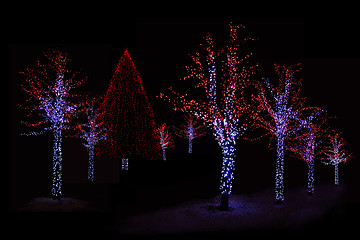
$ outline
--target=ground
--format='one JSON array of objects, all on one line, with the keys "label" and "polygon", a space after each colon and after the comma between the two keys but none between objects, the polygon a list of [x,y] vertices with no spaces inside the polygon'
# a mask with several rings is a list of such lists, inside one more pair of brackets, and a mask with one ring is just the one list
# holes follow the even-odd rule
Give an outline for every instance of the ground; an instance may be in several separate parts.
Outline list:
[{"label": "ground", "polygon": [[230,211],[220,211],[218,207],[220,200],[220,196],[210,199],[206,199],[184,202],[183,204],[129,217],[125,219],[118,219],[114,225],[114,231],[120,234],[132,235],[135,234],[180,234],[193,233],[230,232],[246,230],[287,229],[300,229],[328,218],[341,214],[342,208],[342,199],[345,187],[336,187],[329,185],[317,186],[314,196],[307,196],[306,189],[300,188],[288,189],[286,192],[286,202],[281,205],[274,204],[274,198],[273,193],[270,189],[246,195],[236,194],[232,194],[229,200],[230,204]]},{"label": "ground", "polygon": [[[323,234],[331,234],[337,232],[351,233],[355,229],[357,223],[352,220],[359,215],[358,204],[352,205],[346,200],[349,189],[346,184],[336,188],[333,184],[323,184],[316,186],[314,196],[308,196],[305,187],[290,187],[285,190],[285,203],[280,205],[274,204],[274,192],[272,188],[248,193],[232,193],[229,199],[230,205],[230,211],[220,211],[218,207],[220,202],[220,196],[199,198],[194,198],[179,202],[165,205],[150,191],[147,196],[141,195],[141,198],[127,204],[118,200],[114,202],[112,207],[101,208],[102,205],[108,205],[108,202],[99,204],[94,201],[83,201],[74,196],[66,197],[59,201],[46,197],[38,197],[19,208],[10,217],[8,221],[11,233],[20,235],[32,235],[48,237],[48,232],[56,232],[57,235],[66,237],[70,236],[89,237],[98,236],[105,239],[115,236],[124,239],[164,239],[183,238],[188,235],[208,236],[229,234],[260,233],[267,231],[278,233],[280,229],[282,234],[285,230],[301,232],[302,234],[317,231]],[[139,207],[146,204],[153,206],[153,202],[148,200],[155,198],[159,203],[158,207]],[[126,197],[122,193],[121,198]]]},{"label": "ground", "polygon": [[92,203],[80,200],[67,197],[65,197],[59,200],[55,200],[51,198],[47,197],[39,197],[32,200],[23,207],[19,208],[18,211],[21,212],[28,212],[26,211],[33,212],[79,212],[100,211],[100,209],[97,209]]}]

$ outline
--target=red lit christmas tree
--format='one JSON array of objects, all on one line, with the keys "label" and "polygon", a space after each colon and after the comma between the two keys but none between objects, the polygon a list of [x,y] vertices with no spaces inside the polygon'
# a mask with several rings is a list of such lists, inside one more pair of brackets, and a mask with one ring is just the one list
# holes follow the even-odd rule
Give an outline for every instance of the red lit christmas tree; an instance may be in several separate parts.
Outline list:
[{"label": "red lit christmas tree", "polygon": [[160,139],[158,131],[156,127],[153,111],[144,89],[142,83],[139,73],[134,64],[129,54],[127,49],[120,59],[111,78],[108,90],[100,109],[104,113],[101,120],[111,129],[108,133],[108,141],[98,145],[98,153],[104,158],[110,158],[114,159],[129,158],[137,156],[146,159],[156,159],[161,157]]}]

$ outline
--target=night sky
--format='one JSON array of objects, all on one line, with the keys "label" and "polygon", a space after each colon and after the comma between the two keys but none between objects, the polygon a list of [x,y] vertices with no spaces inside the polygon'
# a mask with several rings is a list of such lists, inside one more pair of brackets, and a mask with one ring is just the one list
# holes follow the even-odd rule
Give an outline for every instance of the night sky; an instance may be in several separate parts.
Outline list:
[{"label": "night sky", "polygon": [[[51,176],[50,162],[52,158],[52,139],[50,134],[38,137],[26,137],[18,135],[24,130],[20,125],[21,118],[25,115],[17,107],[23,100],[23,94],[17,86],[24,79],[17,73],[27,66],[31,66],[43,51],[51,47],[57,47],[69,53],[72,59],[71,68],[80,71],[89,77],[87,84],[80,90],[101,93],[105,93],[107,89],[113,70],[124,51],[128,50],[139,72],[155,114],[156,121],[171,124],[178,124],[181,120],[178,113],[174,113],[168,105],[156,96],[171,86],[181,89],[179,81],[184,72],[183,66],[189,62],[188,54],[199,50],[204,35],[208,32],[214,37],[215,46],[222,46],[226,40],[229,21],[245,25],[248,36],[257,37],[258,41],[252,43],[250,51],[254,53],[253,58],[260,66],[259,78],[273,75],[273,64],[288,64],[303,63],[303,96],[307,96],[307,104],[322,107],[337,118],[331,122],[333,127],[343,132],[343,137],[348,143],[348,148],[356,157],[343,168],[350,175],[346,179],[356,187],[360,183],[358,175],[360,165],[358,160],[359,132],[358,116],[359,112],[358,82],[360,65],[359,49],[354,47],[356,41],[352,34],[354,28],[358,29],[356,22],[341,28],[333,28],[334,21],[313,20],[298,18],[149,18],[127,19],[121,18],[118,24],[113,24],[109,27],[76,24],[69,27],[59,25],[58,32],[44,25],[30,26],[24,24],[22,32],[12,32],[8,46],[7,103],[8,124],[7,135],[8,140],[7,153],[8,175],[8,200],[20,204],[31,196],[50,194],[50,187],[44,186],[43,181]],[[242,167],[252,170],[248,176],[258,180],[262,174],[269,177],[267,186],[272,188],[276,154],[275,150],[267,149],[267,139],[257,143],[250,143],[242,140],[238,142],[236,155],[244,162],[236,161],[236,171],[241,171]],[[83,183],[86,173],[82,168],[86,162],[86,150],[79,144],[67,139],[68,145],[64,145],[64,155],[73,159],[64,170],[69,171],[65,182]],[[199,154],[205,154],[212,148],[214,154],[221,158],[220,149],[212,136],[194,140],[200,142],[195,146]],[[169,151],[170,157],[186,151],[186,140],[175,139],[176,148]],[[299,160],[294,165],[288,164],[285,171],[296,172],[297,167],[305,168],[305,164]],[[118,182],[116,174],[111,178],[103,181]],[[235,174],[235,182],[242,175]],[[265,158],[273,158],[265,163]],[[220,174],[220,167],[215,174]],[[215,179],[216,185],[220,179]],[[254,187],[258,187],[255,180]]]}]

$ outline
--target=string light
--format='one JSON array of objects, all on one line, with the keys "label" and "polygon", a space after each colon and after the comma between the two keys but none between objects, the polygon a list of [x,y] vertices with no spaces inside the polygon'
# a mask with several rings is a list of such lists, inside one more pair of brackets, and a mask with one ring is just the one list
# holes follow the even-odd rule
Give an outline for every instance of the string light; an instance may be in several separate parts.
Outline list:
[{"label": "string light", "polygon": [[[230,37],[228,45],[224,48],[218,51],[214,51],[213,40],[209,35],[205,35],[204,42],[201,46],[205,53],[205,60],[198,52],[190,56],[192,60],[192,65],[184,66],[187,73],[183,80],[189,79],[197,81],[195,88],[201,88],[206,92],[207,101],[201,100],[189,99],[187,94],[182,95],[174,91],[171,86],[169,95],[162,93],[158,96],[171,104],[172,104],[175,111],[178,110],[191,114],[202,120],[212,131],[215,138],[222,150],[223,158],[223,163],[221,175],[220,188],[222,196],[221,209],[228,210],[228,197],[231,192],[233,176],[236,140],[239,136],[243,135],[247,128],[248,124],[248,116],[251,108],[246,104],[244,91],[249,86],[251,77],[252,77],[258,65],[251,66],[249,60],[251,53],[242,58],[238,57],[239,52],[238,47],[246,42],[256,40],[253,38],[238,39],[238,30],[246,28],[241,25],[234,25],[229,23]],[[223,80],[220,88],[218,89],[217,79]]]},{"label": "string light", "polygon": [[69,55],[56,49],[51,49],[43,53],[45,57],[44,63],[38,60],[35,68],[26,68],[25,71],[19,73],[25,76],[26,83],[20,87],[30,96],[27,102],[34,101],[33,105],[25,107],[19,106],[29,111],[27,117],[35,113],[43,119],[36,123],[31,123],[23,121],[21,123],[29,127],[41,127],[41,130],[28,133],[23,135],[37,136],[47,131],[52,131],[54,135],[52,171],[52,188],[51,192],[54,199],[60,199],[62,195],[62,137],[63,131],[70,128],[69,122],[77,116],[77,112],[79,105],[69,100],[77,95],[70,94],[70,91],[85,82],[86,78],[78,78],[77,73],[66,69],[67,64],[70,60]]}]

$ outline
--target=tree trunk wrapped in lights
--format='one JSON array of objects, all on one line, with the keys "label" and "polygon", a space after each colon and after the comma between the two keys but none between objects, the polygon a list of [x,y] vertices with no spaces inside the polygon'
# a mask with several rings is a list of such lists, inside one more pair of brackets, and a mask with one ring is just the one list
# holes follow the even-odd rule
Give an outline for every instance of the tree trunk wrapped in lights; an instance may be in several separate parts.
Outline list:
[{"label": "tree trunk wrapped in lights", "polygon": [[253,106],[257,106],[256,113],[252,115],[255,121],[255,126],[258,128],[263,128],[267,130],[271,138],[271,140],[275,138],[277,143],[277,154],[275,178],[275,201],[278,203],[284,203],[284,156],[286,148],[286,142],[290,136],[295,135],[302,125],[298,120],[298,114],[303,109],[304,99],[299,97],[299,93],[301,84],[300,80],[295,80],[294,77],[295,73],[300,70],[300,64],[288,67],[277,65],[275,63],[275,70],[277,74],[279,83],[278,87],[273,87],[270,83],[268,79],[263,79],[263,84],[257,84],[256,87],[258,94],[252,97],[254,101]]},{"label": "tree trunk wrapped in lights", "polygon": [[30,96],[27,102],[33,102],[34,104],[30,106],[20,106],[26,110],[29,110],[28,117],[34,113],[41,117],[40,121],[36,123],[31,123],[22,121],[22,123],[29,127],[41,127],[41,130],[23,134],[26,135],[39,135],[47,131],[52,131],[54,135],[52,175],[52,187],[51,194],[54,199],[60,199],[62,195],[62,138],[63,130],[70,129],[70,121],[78,115],[80,105],[73,102],[75,95],[70,94],[70,91],[83,83],[86,78],[79,78],[76,72],[71,71],[66,68],[70,60],[69,55],[58,50],[49,50],[44,53],[44,61],[36,61],[36,68],[26,68],[24,72],[19,72],[26,77],[26,84],[22,85],[22,89]]},{"label": "tree trunk wrapped in lights", "polygon": [[[255,40],[251,38],[238,39],[238,31],[245,28],[245,26],[229,24],[230,38],[228,44],[222,49],[218,51],[214,51],[213,40],[208,34],[205,38],[205,43],[200,45],[205,53],[204,59],[199,52],[195,53],[192,57],[193,64],[185,67],[187,74],[183,79],[193,79],[197,81],[195,88],[202,88],[205,92],[207,100],[189,99],[188,94],[181,95],[175,91],[170,87],[172,98],[161,92],[160,97],[173,104],[173,109],[182,111],[193,115],[202,120],[208,127],[212,129],[214,136],[222,150],[223,158],[223,164],[221,176],[220,189],[222,198],[221,203],[221,209],[226,210],[229,208],[228,199],[231,192],[234,168],[234,164],[236,144],[236,140],[239,136],[243,135],[248,125],[248,117],[250,109],[245,100],[245,91],[249,85],[257,65],[251,66],[249,59],[252,54],[250,53],[240,58],[238,48],[243,46],[245,42]],[[217,81],[222,80],[221,86]]]}]

